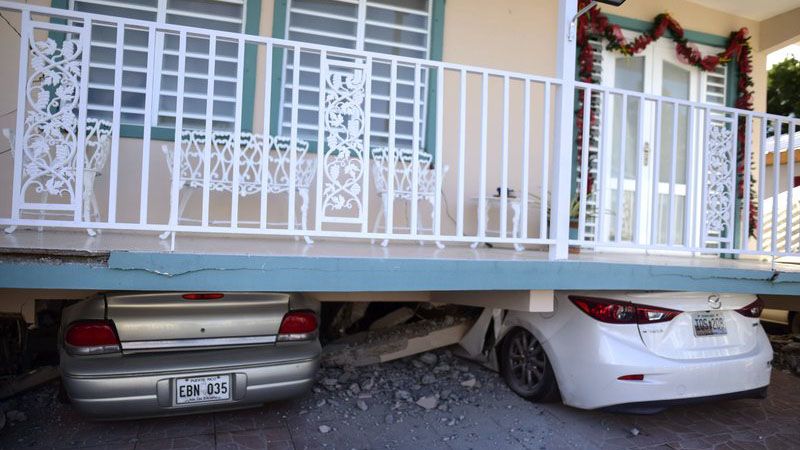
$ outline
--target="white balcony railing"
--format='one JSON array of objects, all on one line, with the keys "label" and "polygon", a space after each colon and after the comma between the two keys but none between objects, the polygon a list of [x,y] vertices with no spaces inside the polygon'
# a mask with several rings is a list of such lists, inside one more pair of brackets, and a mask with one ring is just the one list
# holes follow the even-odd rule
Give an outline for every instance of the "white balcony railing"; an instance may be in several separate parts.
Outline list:
[{"label": "white balcony railing", "polygon": [[[111,17],[0,1],[0,8],[20,16],[17,112],[8,134],[14,149],[0,160],[0,221],[10,233],[19,226],[151,232],[162,237],[196,233],[263,235],[354,239],[508,244],[518,247],[567,245],[674,250],[707,253],[735,253],[779,256],[797,252],[796,245],[780,246],[759,228],[748,227],[750,210],[738,206],[758,199],[758,218],[777,213],[762,206],[789,181],[779,176],[767,187],[760,176],[755,193],[737,191],[736,160],[739,127],[744,127],[744,156],[756,155],[764,167],[766,125],[796,123],[790,119],[576,83],[576,96],[595,105],[583,115],[580,174],[576,189],[572,240],[566,232],[552,233],[551,196],[561,171],[553,171],[554,159],[572,151],[571,143],[555,150],[559,123],[555,123],[563,89],[574,86],[560,79],[288,41],[279,39]],[[225,79],[234,86],[235,107],[229,119],[219,117],[215,82],[196,83],[218,77],[223,63],[234,69]],[[244,54],[255,55],[256,90],[245,93]],[[203,74],[190,66],[199,45],[207,52]],[[274,67],[287,68],[282,85],[270,79]],[[253,124],[245,123],[242,104],[254,105]],[[131,88],[127,81],[135,72],[145,78],[141,88]],[[787,228],[796,230],[790,193]],[[104,45],[91,35],[99,30],[111,40]],[[742,178],[755,177],[757,171],[746,165]],[[106,92],[106,106],[100,104],[98,91]],[[165,70],[169,58],[178,70]],[[134,34],[140,37],[130,44],[125,37]],[[163,81],[168,71],[175,85]]]},{"label": "white balcony railing", "polygon": [[[578,231],[571,244],[599,248],[621,248],[749,255],[793,256],[800,252],[800,246],[793,237],[800,232],[794,176],[795,167],[794,152],[789,152],[786,164],[779,164],[777,143],[769,149],[767,136],[775,130],[789,130],[789,149],[800,144],[793,142],[798,123],[796,119],[579,83],[578,92],[586,104],[592,103],[592,108],[582,109],[581,173],[589,173],[578,180]],[[780,224],[781,233],[774,233],[772,224]],[[770,167],[765,162],[774,155],[775,164]]]}]

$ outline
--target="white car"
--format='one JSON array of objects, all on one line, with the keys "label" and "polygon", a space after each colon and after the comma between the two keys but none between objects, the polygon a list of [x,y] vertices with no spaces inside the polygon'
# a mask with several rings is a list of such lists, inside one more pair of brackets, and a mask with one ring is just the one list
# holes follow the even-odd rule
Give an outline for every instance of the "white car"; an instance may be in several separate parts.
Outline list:
[{"label": "white car", "polygon": [[522,397],[536,401],[555,401],[559,395],[565,404],[582,409],[605,408],[620,411],[644,413],[656,412],[675,404],[734,398],[764,398],[770,380],[772,348],[758,319],[764,304],[754,295],[701,293],[684,293],[565,292],[556,294],[553,313],[508,312],[504,321],[498,355],[501,373],[512,390]]}]

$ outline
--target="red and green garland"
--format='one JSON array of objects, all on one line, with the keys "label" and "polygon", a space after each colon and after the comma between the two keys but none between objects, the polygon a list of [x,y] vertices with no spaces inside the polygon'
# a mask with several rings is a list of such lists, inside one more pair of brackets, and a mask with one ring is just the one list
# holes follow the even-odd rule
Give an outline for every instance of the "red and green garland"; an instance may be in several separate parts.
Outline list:
[{"label": "red and green garland", "polygon": [[[596,5],[580,18],[578,23],[577,42],[579,59],[578,80],[592,84],[598,82],[593,76],[594,55],[589,39],[593,37],[604,38],[608,43],[606,48],[630,56],[636,55],[646,49],[649,45],[662,37],[669,31],[676,44],[676,52],[680,61],[706,71],[713,71],[721,64],[725,64],[735,61],[739,71],[735,108],[749,110],[753,109],[752,78],[752,49],[749,42],[750,38],[748,28],[743,28],[730,34],[727,47],[717,54],[703,56],[699,50],[690,44],[681,25],[666,12],[655,17],[652,28],[629,41],[624,36],[620,26],[612,24]],[[744,178],[745,129],[744,118],[740,118],[738,129],[737,170],[738,183],[737,198],[743,198]],[[750,230],[753,235],[758,227],[756,201],[750,200]],[[582,105],[580,104],[576,115],[577,143],[582,142]],[[598,119],[598,112],[593,106],[589,116],[593,125]],[[588,191],[592,192],[594,181],[590,173],[587,181]],[[588,4],[588,0],[580,0],[579,8]],[[754,188],[751,181],[751,194]],[[752,200],[756,195],[750,195]]]}]

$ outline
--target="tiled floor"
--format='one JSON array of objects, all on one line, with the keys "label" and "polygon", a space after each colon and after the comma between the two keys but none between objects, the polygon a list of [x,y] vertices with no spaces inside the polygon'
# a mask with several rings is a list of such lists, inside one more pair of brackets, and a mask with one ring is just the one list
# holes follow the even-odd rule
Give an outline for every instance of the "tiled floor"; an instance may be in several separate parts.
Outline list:
[{"label": "tiled floor", "polygon": [[[398,383],[391,378],[400,372],[412,378],[429,373],[430,369],[408,360],[363,369],[352,375],[355,383],[374,378],[376,385],[360,395],[352,395],[352,383],[346,379],[341,386],[324,388],[321,384],[304,398],[233,412],[120,422],[91,422],[80,417],[68,406],[54,401],[56,389],[51,385],[26,394],[12,406],[27,410],[27,421],[7,425],[0,433],[0,448],[213,449],[395,448],[408,449],[558,449],[567,448],[590,449],[800,449],[800,378],[780,371],[775,372],[767,400],[740,400],[674,408],[652,416],[621,415],[597,411],[581,411],[558,404],[537,405],[524,401],[510,392],[494,373],[472,364],[461,374],[479,379],[477,388],[462,387],[454,375],[440,374],[440,385],[412,387],[412,396],[424,395],[425,389],[436,389],[443,395],[442,386],[453,385],[447,401],[439,403],[442,407],[427,412],[412,402],[397,401]],[[355,405],[362,398],[368,409],[364,411]],[[326,434],[320,431],[322,424],[331,428]],[[452,359],[450,366],[465,363]]]}]

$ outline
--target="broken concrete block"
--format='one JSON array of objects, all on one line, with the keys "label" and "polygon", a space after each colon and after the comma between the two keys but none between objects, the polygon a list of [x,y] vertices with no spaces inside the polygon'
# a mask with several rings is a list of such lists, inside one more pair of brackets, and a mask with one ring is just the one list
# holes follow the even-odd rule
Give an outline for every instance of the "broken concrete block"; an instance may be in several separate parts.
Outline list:
[{"label": "broken concrete block", "polygon": [[[345,337],[323,347],[322,364],[327,367],[358,367],[390,361],[412,355],[422,353],[459,342],[471,325],[471,320],[465,319],[451,326],[445,326],[442,322],[422,321],[397,326],[390,329],[364,332]],[[343,384],[342,380],[338,381]]]},{"label": "broken concrete block", "polygon": [[472,388],[476,386],[477,381],[475,378],[471,378],[460,383],[462,387]]},{"label": "broken concrete block", "polygon": [[438,404],[438,398],[435,396],[426,396],[422,397],[416,401],[416,404],[426,410],[431,410],[436,408]]},{"label": "broken concrete block", "polygon": [[374,386],[375,382],[374,378],[369,378],[369,379],[363,382],[362,381],[361,387],[362,391],[367,391],[371,390]]},{"label": "broken concrete block", "polygon": [[374,321],[369,328],[370,331],[388,329],[405,323],[413,317],[415,313],[411,308],[406,307],[402,307]]},{"label": "broken concrete block", "polygon": [[426,374],[422,377],[421,382],[423,385],[427,385],[435,383],[437,380],[436,376],[432,374]]},{"label": "broken concrete block", "polygon": [[356,403],[357,407],[361,410],[363,411],[367,411],[368,407],[365,401],[361,400],[358,400]]},{"label": "broken concrete block", "polygon": [[319,427],[319,431],[324,434],[330,432],[332,428],[326,425],[320,425]]},{"label": "broken concrete block", "polygon": [[430,365],[434,365],[438,362],[438,358],[435,354],[427,352],[429,353],[427,353],[422,354],[419,358],[420,360],[426,364]]}]

